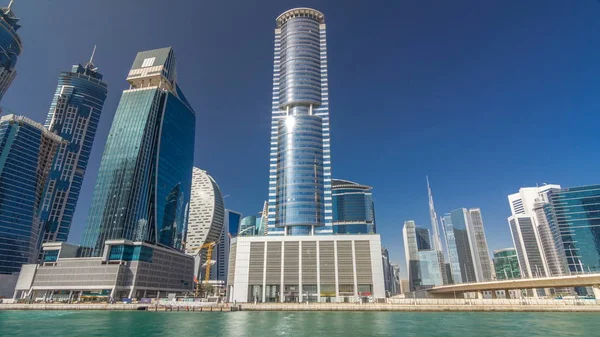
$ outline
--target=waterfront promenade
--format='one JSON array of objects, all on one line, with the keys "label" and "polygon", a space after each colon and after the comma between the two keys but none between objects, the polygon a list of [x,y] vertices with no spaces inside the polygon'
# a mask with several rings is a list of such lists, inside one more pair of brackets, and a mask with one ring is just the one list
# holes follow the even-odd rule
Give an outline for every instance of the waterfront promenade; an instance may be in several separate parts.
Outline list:
[{"label": "waterfront promenade", "polygon": [[84,303],[74,304],[46,303],[18,304],[0,304],[0,310],[136,310],[170,312],[220,312],[243,311],[388,311],[411,312],[600,312],[600,304],[594,299],[566,299],[562,300],[544,299],[445,299],[441,300],[435,299],[401,299],[388,303],[371,303],[367,304],[345,303],[260,303],[220,304],[204,302],[172,302],[162,301],[158,303],[146,304],[126,304],[122,303],[110,304],[98,304]]}]

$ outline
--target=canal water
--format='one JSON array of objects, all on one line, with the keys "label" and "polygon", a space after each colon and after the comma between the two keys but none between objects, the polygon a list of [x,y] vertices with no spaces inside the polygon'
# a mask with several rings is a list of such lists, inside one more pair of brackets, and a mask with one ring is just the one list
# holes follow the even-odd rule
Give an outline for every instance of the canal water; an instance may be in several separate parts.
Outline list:
[{"label": "canal water", "polygon": [[600,336],[600,322],[598,313],[416,313],[394,312],[241,312],[223,313],[112,311],[0,311],[0,336],[22,337],[27,336],[66,336],[167,337],[229,336],[234,337],[307,336],[314,337],[327,336],[457,336],[461,337],[476,336]]}]

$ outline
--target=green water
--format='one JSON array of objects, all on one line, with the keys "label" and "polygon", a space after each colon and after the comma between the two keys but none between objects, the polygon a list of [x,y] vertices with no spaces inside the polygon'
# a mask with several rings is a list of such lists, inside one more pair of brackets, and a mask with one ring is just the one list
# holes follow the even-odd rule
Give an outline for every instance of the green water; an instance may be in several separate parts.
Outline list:
[{"label": "green water", "polygon": [[20,337],[25,336],[69,336],[168,337],[216,336],[249,337],[292,336],[455,336],[465,337],[470,336],[600,336],[600,315],[593,313],[430,313],[346,312],[256,312],[212,313],[115,311],[0,311],[0,336]]}]

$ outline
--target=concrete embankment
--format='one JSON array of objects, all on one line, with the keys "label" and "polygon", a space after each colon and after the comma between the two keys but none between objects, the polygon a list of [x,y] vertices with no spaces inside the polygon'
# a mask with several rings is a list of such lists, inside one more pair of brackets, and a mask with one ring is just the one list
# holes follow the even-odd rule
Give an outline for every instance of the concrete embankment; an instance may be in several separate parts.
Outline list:
[{"label": "concrete embankment", "polygon": [[229,306],[197,306],[175,305],[135,304],[0,304],[0,311],[3,310],[112,310],[116,311],[123,310],[131,311],[132,310],[155,311],[207,312],[225,312],[236,311],[237,308],[233,308]]},{"label": "concrete embankment", "polygon": [[362,305],[354,304],[242,304],[239,308],[243,311],[388,311],[411,312],[600,312],[600,306],[596,305],[515,305],[511,306],[503,305],[412,305],[378,304],[366,304]]},{"label": "concrete embankment", "polygon": [[274,304],[241,304],[230,306],[196,306],[174,305],[134,304],[0,304],[0,310],[111,310],[115,311],[122,310],[138,310],[164,312],[220,312],[243,311],[356,311],[405,312],[600,312],[600,305],[409,305],[387,304],[296,304]]}]

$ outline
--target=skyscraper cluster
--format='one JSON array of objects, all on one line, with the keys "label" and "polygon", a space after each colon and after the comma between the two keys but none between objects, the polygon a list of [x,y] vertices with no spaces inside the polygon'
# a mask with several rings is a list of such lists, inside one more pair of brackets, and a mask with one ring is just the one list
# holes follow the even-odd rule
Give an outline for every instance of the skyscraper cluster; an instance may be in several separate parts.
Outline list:
[{"label": "skyscraper cluster", "polygon": [[[123,91],[104,150],[81,245],[75,246],[65,243],[86,168],[103,104],[107,94],[107,87],[93,63],[93,57],[84,65],[75,65],[72,70],[61,74],[43,133],[51,135],[56,145],[39,147],[48,150],[37,155],[38,167],[46,161],[50,163],[38,168],[37,191],[28,192],[36,199],[33,205],[34,226],[30,226],[31,252],[27,263],[36,263],[39,257],[40,266],[24,264],[22,276],[31,278],[32,289],[16,289],[23,296],[29,296],[43,278],[43,287],[80,287],[83,283],[89,287],[101,283],[103,278],[110,278],[114,284],[110,289],[99,289],[100,296],[121,297],[136,297],[147,296],[149,291],[157,296],[161,289],[169,288],[184,291],[192,287],[193,258],[184,254],[189,212],[197,221],[196,213],[190,212],[195,130],[195,113],[178,84],[175,53],[170,47],[138,53],[127,76],[129,88]],[[126,267],[115,270],[103,269],[103,265],[117,263]],[[97,268],[103,270],[96,280],[90,281],[87,274],[98,274]],[[198,245],[199,239],[190,237],[191,246]],[[70,281],[65,284],[65,274]],[[79,297],[87,295],[80,291]]]},{"label": "skyscraper cluster", "polygon": [[[58,84],[44,125],[25,117],[11,114],[3,116],[0,121],[0,147],[1,153],[0,168],[0,278],[10,279],[9,274],[19,273],[23,263],[34,263],[38,261],[41,243],[67,240],[94,139],[100,116],[107,93],[107,86],[94,63],[92,54],[90,60],[83,64],[74,65],[70,71],[62,72],[58,78]],[[12,0],[8,7],[0,9],[0,47],[2,51],[0,58],[0,99],[16,75],[15,66],[23,45],[17,33],[19,20],[12,11]]]},{"label": "skyscraper cluster", "polygon": [[447,258],[443,251],[438,225],[437,214],[435,210],[431,190],[427,179],[430,215],[433,237],[431,237],[428,229],[416,226],[414,221],[405,221],[403,233],[409,285],[411,291],[419,290],[454,283],[465,283],[489,281],[493,279],[493,272],[480,209],[476,208],[469,209],[463,208],[457,209],[445,214],[441,219],[441,223],[445,236]]},{"label": "skyscraper cluster", "polygon": [[593,185],[570,188],[563,188],[559,185],[546,184],[542,186],[521,188],[518,193],[509,195],[508,199],[512,215],[507,219],[516,251],[521,277],[548,277],[587,273],[592,273],[600,271],[600,232],[598,228],[598,219],[600,215],[600,185]]},{"label": "skyscraper cluster", "polygon": [[[66,243],[109,86],[94,63],[95,47],[90,60],[59,74],[58,82],[44,126],[26,117],[10,114],[0,117],[0,283],[16,282],[15,274],[20,273],[14,297],[75,299],[158,298],[167,294],[188,294],[204,281],[217,286],[228,300],[242,302],[365,302],[401,293],[400,267],[393,263],[377,232],[373,187],[353,181],[333,178],[332,172],[326,15],[312,8],[293,8],[275,18],[268,192],[261,211],[247,216],[226,207],[226,197],[213,176],[194,165],[196,113],[179,86],[177,56],[171,47],[138,52],[126,77],[128,88],[122,92],[103,153],[80,246]],[[508,198],[512,215],[507,219],[515,247],[494,252],[494,264],[490,258],[481,209],[477,208],[458,208],[438,217],[427,177],[430,228],[418,226],[412,219],[404,223],[403,234],[409,290],[416,291],[454,283],[470,283],[524,277],[542,277],[600,271],[600,185],[565,189],[557,185],[523,188]],[[16,75],[15,66],[22,49],[18,20],[12,9],[12,2],[0,12],[0,100]]]},{"label": "skyscraper cluster", "polygon": [[[32,277],[46,273],[54,275],[63,264],[79,264],[80,259],[65,261],[60,259],[79,257],[97,259],[98,266],[120,260],[145,283],[126,288],[127,278],[117,277],[110,295],[133,296],[146,287],[164,288],[176,284],[173,289],[192,287],[192,259],[181,252],[185,247],[192,189],[195,125],[195,113],[178,84],[175,53],[170,47],[138,53],[127,76],[129,88],[123,91],[104,150],[81,246],[66,244],[102,110],[108,91],[102,75],[94,63],[95,47],[90,60],[60,74],[57,87],[44,125],[23,116],[7,115],[0,117],[0,276],[4,284],[15,281],[15,276],[22,268],[32,271],[26,274]],[[0,95],[4,94],[14,77],[16,60],[21,50],[21,41],[16,32],[19,27],[11,2],[8,7],[0,9],[1,58]],[[87,264],[85,268],[68,277],[75,281],[85,279],[85,273],[93,273],[94,264]],[[161,279],[148,279],[143,273],[152,272],[152,268],[162,272],[172,272]],[[207,238],[190,236],[190,249]],[[180,261],[171,268],[165,268],[164,261]],[[151,264],[144,269],[137,269],[141,263]],[[210,239],[219,239],[219,233],[212,233]],[[221,206],[220,214],[222,226],[223,211]]]},{"label": "skyscraper cluster", "polygon": [[[600,268],[600,232],[596,230],[600,211],[600,185],[593,185],[571,188],[563,188],[559,185],[546,185],[521,188],[518,192],[507,196],[512,215],[507,219],[514,247],[494,251],[493,264],[490,257],[480,208],[460,208],[444,214],[441,220],[445,238],[446,254],[441,253],[441,242],[437,240],[437,218],[429,188],[430,210],[434,235],[430,238],[428,229],[415,226],[414,221],[405,221],[403,232],[409,286],[411,291],[425,289],[443,284],[484,282],[496,279],[501,280],[524,278],[550,277],[599,272]],[[570,293],[574,289],[562,288],[558,289],[537,289],[531,295],[549,295],[553,293]],[[585,288],[574,288],[580,294],[588,294]],[[436,265],[431,243],[434,250],[439,252]]]}]

